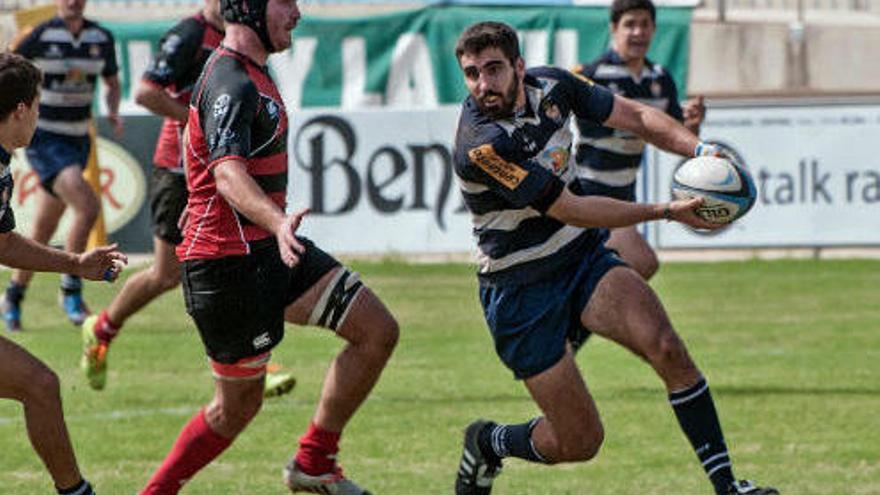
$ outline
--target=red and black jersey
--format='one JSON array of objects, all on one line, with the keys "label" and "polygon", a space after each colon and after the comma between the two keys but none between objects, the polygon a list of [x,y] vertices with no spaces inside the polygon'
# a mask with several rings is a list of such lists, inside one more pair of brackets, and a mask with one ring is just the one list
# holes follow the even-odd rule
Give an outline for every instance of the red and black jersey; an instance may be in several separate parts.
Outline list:
[{"label": "red and black jersey", "polygon": [[188,215],[183,234],[184,241],[176,248],[180,260],[220,258],[226,256],[250,254],[252,242],[275,235],[256,225],[232,207],[218,192],[213,172],[215,166],[232,158],[246,163],[248,173],[265,193],[284,211],[286,200],[288,158],[287,153],[288,120],[281,97],[265,66],[259,65],[245,55],[220,45],[205,65],[204,71],[195,85],[189,111],[187,158]]},{"label": "red and black jersey", "polygon": [[[183,105],[188,105],[191,98],[192,89],[203,69],[205,63],[225,35],[212,25],[200,13],[183,20],[169,30],[160,41],[160,49],[143,76],[143,81],[154,86],[165,90],[170,96]],[[181,158],[180,139],[185,125],[174,118],[165,118],[157,144],[153,160],[156,166],[182,172],[183,163]]]}]

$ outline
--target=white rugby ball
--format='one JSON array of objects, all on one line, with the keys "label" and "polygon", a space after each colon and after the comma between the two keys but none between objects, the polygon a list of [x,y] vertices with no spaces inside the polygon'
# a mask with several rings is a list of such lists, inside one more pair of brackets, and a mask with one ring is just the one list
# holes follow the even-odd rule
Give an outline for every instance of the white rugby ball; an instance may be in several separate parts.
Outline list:
[{"label": "white rugby ball", "polygon": [[702,156],[687,160],[678,166],[673,175],[672,192],[674,198],[679,199],[702,197],[705,202],[695,211],[699,216],[712,223],[727,224],[745,215],[754,205],[756,198],[756,189],[753,180],[747,170],[724,158],[709,156]]}]

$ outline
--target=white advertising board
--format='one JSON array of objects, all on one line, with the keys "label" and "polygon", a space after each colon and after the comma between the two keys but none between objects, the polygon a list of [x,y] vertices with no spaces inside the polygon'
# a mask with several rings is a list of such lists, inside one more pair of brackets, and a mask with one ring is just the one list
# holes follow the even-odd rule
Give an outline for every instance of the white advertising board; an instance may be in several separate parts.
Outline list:
[{"label": "white advertising board", "polygon": [[394,111],[390,110],[356,111],[291,111],[291,125],[289,133],[290,177],[288,202],[295,208],[309,207],[312,211],[301,231],[331,252],[352,253],[435,253],[466,252],[472,250],[471,223],[454,178],[451,155],[459,109],[458,105],[432,110]]},{"label": "white advertising board", "polygon": [[[292,112],[289,142],[291,169],[289,202],[295,207],[310,207],[314,214],[306,220],[303,232],[334,253],[440,253],[473,251],[470,219],[464,208],[453,174],[451,156],[459,106],[448,106],[433,110],[367,110],[361,111],[313,110]],[[646,225],[649,242],[660,248],[709,248],[880,245],[880,158],[876,146],[880,139],[880,105],[827,105],[711,108],[701,134],[704,139],[723,142],[741,155],[755,178],[759,199],[751,213],[728,228],[710,235],[692,232],[676,224],[654,222]],[[681,158],[651,150],[640,179],[639,196],[642,200],[669,201],[670,178]]]},{"label": "white advertising board", "polygon": [[[758,191],[758,199],[753,211],[730,227],[713,235],[699,234],[677,225],[660,222],[653,224],[651,239],[660,248],[834,246],[863,246],[880,244],[880,156],[877,145],[880,140],[880,105],[816,105],[804,106],[716,108],[709,111],[701,133],[703,139],[727,144],[740,155],[753,175]],[[651,184],[648,189],[660,201],[669,200],[672,171],[681,161],[680,157],[654,152],[649,157],[646,174]]]}]

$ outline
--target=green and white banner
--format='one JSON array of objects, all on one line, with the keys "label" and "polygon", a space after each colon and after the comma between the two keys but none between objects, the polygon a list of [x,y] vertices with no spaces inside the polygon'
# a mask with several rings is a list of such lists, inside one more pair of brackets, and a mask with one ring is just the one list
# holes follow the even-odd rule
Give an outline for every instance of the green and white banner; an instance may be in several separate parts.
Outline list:
[{"label": "green and white banner", "polygon": [[[436,6],[384,15],[352,18],[305,17],[294,33],[294,49],[273,56],[270,63],[289,109],[315,107],[367,108],[381,106],[397,108],[432,108],[440,105],[459,103],[466,93],[454,54],[454,47],[460,33],[471,23],[486,20],[503,21],[515,27],[520,34],[523,53],[527,66],[552,65],[567,67],[594,59],[608,47],[608,12],[606,8],[566,6],[518,7],[464,7]],[[671,71],[682,92],[686,79],[691,10],[686,8],[659,8],[658,29],[649,56]],[[125,94],[129,94],[131,82],[139,80],[161,35],[172,25],[169,21],[143,23],[107,23],[119,42],[119,55]],[[126,113],[142,113],[131,105],[126,105]]]}]

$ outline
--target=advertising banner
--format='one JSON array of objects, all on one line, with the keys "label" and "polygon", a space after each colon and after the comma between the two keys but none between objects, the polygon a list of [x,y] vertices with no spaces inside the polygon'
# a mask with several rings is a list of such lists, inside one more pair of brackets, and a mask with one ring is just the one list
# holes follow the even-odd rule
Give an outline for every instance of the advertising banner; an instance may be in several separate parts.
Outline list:
[{"label": "advertising banner", "polygon": [[362,253],[440,253],[468,251],[472,247],[470,217],[465,209],[454,177],[451,152],[459,113],[459,106],[447,106],[436,110],[402,111],[391,110],[338,112],[301,111],[293,115],[289,137],[290,163],[289,202],[294,208],[310,207],[312,212],[303,225],[302,232],[333,252]]},{"label": "advertising banner", "polygon": [[[662,248],[735,247],[845,246],[880,245],[880,159],[874,146],[880,134],[880,105],[806,105],[800,106],[714,108],[709,111],[701,133],[704,139],[723,143],[739,154],[753,175],[758,191],[757,203],[751,212],[727,229],[709,235],[694,232],[675,224],[655,223],[652,241]],[[651,184],[647,190],[662,201],[669,200],[672,173],[682,158],[654,152],[646,170]]]},{"label": "advertising banner", "polygon": [[[606,7],[544,6],[506,6],[435,6],[380,15],[346,18],[305,16],[294,32],[292,50],[271,56],[270,65],[289,108],[314,107],[368,108],[382,106],[402,108],[431,108],[439,105],[460,103],[466,94],[454,53],[455,43],[465,27],[477,21],[490,20],[506,22],[518,29],[527,66],[550,64],[565,67],[592,60],[608,47],[608,11]],[[163,21],[135,23],[105,23],[117,40],[124,95],[129,96],[132,84],[139,80],[161,36],[174,23]],[[681,90],[686,79],[691,9],[659,8],[658,27],[649,56],[669,69]],[[129,102],[124,109],[131,113],[145,112]]]}]

